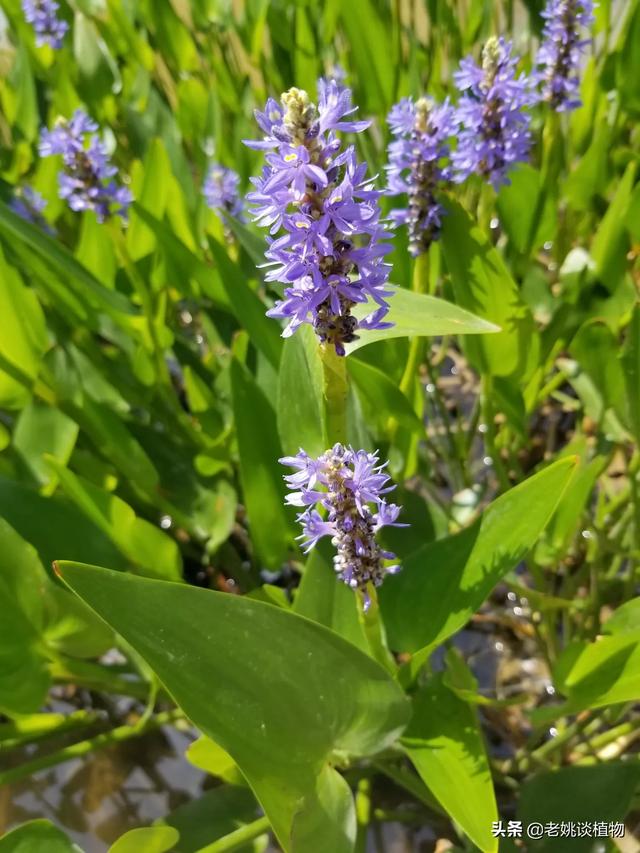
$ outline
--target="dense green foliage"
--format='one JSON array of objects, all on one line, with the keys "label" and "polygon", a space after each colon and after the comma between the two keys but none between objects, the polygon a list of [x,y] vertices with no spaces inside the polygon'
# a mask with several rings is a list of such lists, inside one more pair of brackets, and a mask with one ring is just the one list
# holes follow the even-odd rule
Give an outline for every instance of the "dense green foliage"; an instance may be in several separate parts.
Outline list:
[{"label": "dense green foliage", "polygon": [[[370,128],[353,141],[383,187],[390,106],[405,95],[455,96],[452,76],[460,59],[495,34],[506,34],[529,69],[541,27],[539,2],[317,0],[65,0],[60,9],[71,28],[60,51],[37,46],[17,0],[0,3],[0,785],[36,777],[38,771],[167,725],[201,732],[186,757],[217,780],[200,800],[116,840],[111,852],[265,850],[269,837],[287,853],[361,853],[380,838],[380,823],[427,827],[462,850],[515,850],[491,831],[494,821],[600,821],[638,823],[640,649],[640,306],[640,135],[640,2],[601,0],[582,72],[581,107],[568,114],[533,108],[534,151],[498,192],[476,179],[447,189],[442,239],[417,260],[410,258],[405,228],[394,236],[391,330],[362,333],[335,376],[308,326],[284,340],[277,322],[264,316],[279,289],[263,281],[264,232],[208,210],[200,190],[211,158],[237,171],[246,190],[263,161],[241,141],[259,136],[252,111],[294,84],[315,94],[315,79],[339,65]],[[335,581],[328,548],[303,556],[277,458],[303,448],[316,456],[335,441],[335,398],[345,393],[347,441],[387,458],[408,527],[385,533],[404,568],[385,581],[368,612],[350,588]],[[96,120],[135,199],[127,224],[69,210],[57,192],[58,158],[38,158],[38,134],[81,105]],[[0,853],[76,850],[62,828],[35,820],[0,837]],[[490,652],[509,643],[539,674],[529,679],[524,663],[510,680],[476,671],[463,642],[472,635]],[[27,185],[44,195],[47,228],[27,222],[9,207],[15,188]],[[99,715],[100,697],[125,695],[138,701],[138,719],[112,726]],[[592,851],[593,838],[543,838],[526,849]],[[70,684],[91,704],[62,714],[55,703]]]}]

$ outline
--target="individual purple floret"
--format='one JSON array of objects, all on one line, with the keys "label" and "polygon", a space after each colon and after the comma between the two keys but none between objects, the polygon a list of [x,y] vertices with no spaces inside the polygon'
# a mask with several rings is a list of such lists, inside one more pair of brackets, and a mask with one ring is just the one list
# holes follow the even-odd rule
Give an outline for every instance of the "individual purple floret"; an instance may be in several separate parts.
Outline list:
[{"label": "individual purple floret", "polygon": [[[386,241],[386,232],[380,221],[379,193],[366,176],[366,164],[357,162],[354,146],[343,147],[336,132],[361,132],[370,122],[354,120],[350,90],[333,80],[318,81],[318,106],[312,105],[306,92],[293,88],[282,94],[281,104],[270,98],[263,113],[256,112],[257,121],[264,134],[262,141],[245,141],[249,147],[271,151],[266,156],[267,163],[260,177],[251,179],[256,189],[248,194],[254,220],[264,227],[269,227],[271,235],[266,255],[270,270],[265,279],[285,283],[284,296],[267,315],[288,320],[283,336],[290,336],[303,322],[312,324],[321,342],[331,344],[339,355],[345,355],[345,345],[357,338],[356,329],[381,329],[393,325],[383,320],[389,309],[386,299],[392,292],[385,288],[390,268],[383,260],[391,248]],[[353,306],[370,300],[378,306],[363,319],[357,320],[351,313]]]},{"label": "individual purple floret", "polygon": [[589,28],[594,20],[592,0],[548,0],[542,16],[545,20],[542,42],[536,58],[536,65],[540,68],[538,78],[542,88],[542,97],[557,112],[569,111],[581,105],[578,95],[579,85],[578,73],[581,54],[586,46],[590,43],[590,38],[581,38],[581,30]]},{"label": "individual purple floret", "polygon": [[118,170],[110,163],[105,146],[95,133],[99,127],[83,110],[77,109],[70,120],[60,119],[51,131],[43,127],[39,148],[41,156],[63,155],[64,170],[59,174],[59,194],[73,211],[93,210],[99,222],[103,222],[115,213],[126,219],[128,208],[133,199],[129,189],[116,183],[113,179]]},{"label": "individual purple floret", "polygon": [[69,28],[68,23],[57,16],[59,5],[55,0],[22,0],[22,7],[25,19],[33,27],[37,46],[49,45],[55,49],[61,48],[65,35]]},{"label": "individual purple floret", "polygon": [[482,66],[477,65],[470,56],[464,59],[455,77],[457,85],[465,93],[461,98],[455,115],[462,128],[458,135],[458,145],[452,156],[456,181],[460,182],[475,173],[490,181],[494,188],[509,182],[505,175],[514,164],[527,160],[531,146],[530,117],[526,109],[535,102],[531,80],[523,74],[516,76],[517,57],[512,56],[510,43],[501,38],[491,38],[486,42],[482,56]]},{"label": "individual purple floret", "polygon": [[[400,565],[385,566],[385,561],[397,559],[395,555],[382,549],[376,541],[376,534],[383,526],[408,526],[397,522],[401,507],[387,502],[383,497],[396,487],[387,485],[390,479],[384,471],[387,463],[379,464],[378,455],[337,444],[316,459],[310,457],[302,448],[297,455],[280,459],[281,464],[297,469],[295,473],[283,477],[292,491],[287,497],[287,504],[307,508],[296,517],[302,526],[303,549],[307,554],[323,536],[331,536],[337,552],[334,558],[334,568],[340,579],[353,588],[362,591],[366,610],[370,602],[367,587],[370,582],[376,587],[381,584],[386,574],[399,571]],[[325,511],[323,516],[318,509]]]},{"label": "individual purple floret", "polygon": [[239,176],[235,171],[217,164],[211,164],[203,186],[203,193],[207,204],[209,208],[220,213],[225,213],[243,222],[243,205],[238,190],[240,180]]},{"label": "individual purple floret", "polygon": [[449,155],[448,139],[455,134],[456,126],[454,110],[448,103],[436,105],[424,97],[415,102],[410,98],[404,98],[389,112],[388,121],[395,139],[388,145],[388,195],[408,194],[408,207],[391,210],[390,217],[395,223],[407,225],[409,233],[409,249],[412,255],[416,256],[427,251],[431,243],[440,237],[443,209],[437,198],[437,192],[440,185],[451,178],[450,169],[443,163]]}]

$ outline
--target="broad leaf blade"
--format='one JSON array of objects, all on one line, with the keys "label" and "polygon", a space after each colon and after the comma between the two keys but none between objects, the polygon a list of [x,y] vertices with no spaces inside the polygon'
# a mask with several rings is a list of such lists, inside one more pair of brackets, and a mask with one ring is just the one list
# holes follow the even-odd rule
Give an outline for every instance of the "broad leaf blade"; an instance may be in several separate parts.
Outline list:
[{"label": "broad leaf blade", "polygon": [[[493,323],[475,316],[465,309],[441,299],[389,284],[388,289],[394,293],[389,299],[391,309],[385,320],[394,324],[391,328],[372,331],[360,330],[358,339],[346,347],[348,353],[353,352],[365,345],[390,338],[424,336],[438,336],[452,334],[479,334],[496,333],[501,330]],[[356,317],[362,318],[371,312],[371,304],[354,306],[353,313]]]},{"label": "broad leaf blade", "polygon": [[313,797],[319,773],[334,751],[364,756],[383,749],[394,741],[408,720],[408,706],[400,689],[377,663],[326,628],[282,609],[241,597],[141,578],[79,564],[63,563],[59,567],[60,576],[145,659],[192,721],[232,756],[262,803],[285,850],[289,849],[289,836],[300,799]]},{"label": "broad leaf blade", "polygon": [[498,849],[498,840],[491,835],[491,824],[498,819],[497,808],[490,770],[481,733],[475,711],[464,701],[456,696],[443,682],[441,676],[437,676],[415,696],[413,718],[401,742],[424,781],[443,807],[480,849],[489,853]]},{"label": "broad leaf blade", "polygon": [[312,456],[318,456],[327,449],[323,391],[323,371],[318,342],[310,326],[306,325],[298,330],[296,334],[285,340],[280,366],[278,381],[277,416],[278,430],[284,454],[295,454],[301,447]]},{"label": "broad leaf blade", "polygon": [[275,414],[264,394],[244,365],[234,359],[231,364],[231,378],[233,393],[233,403],[240,460],[240,472],[253,540],[260,556],[266,565],[275,568],[281,565],[292,538],[284,505],[285,490],[278,459],[282,455],[277,433]]},{"label": "broad leaf blade", "polygon": [[457,304],[499,326],[501,330],[498,334],[485,338],[464,340],[464,347],[474,365],[481,371],[497,376],[517,376],[522,383],[537,365],[539,342],[532,315],[520,296],[518,288],[501,256],[482,231],[459,204],[449,200],[443,224],[442,245],[446,264],[451,276]]},{"label": "broad leaf blade", "polygon": [[[571,821],[575,824],[587,822],[591,827],[595,821],[609,823],[623,820],[629,808],[640,777],[640,768],[636,762],[613,762],[592,767],[584,766],[564,767],[557,771],[539,774],[526,782],[522,789],[518,811],[518,816],[525,826],[537,823],[544,825],[551,822],[557,825]],[[591,837],[550,837],[545,834],[539,841],[527,841],[527,848],[534,853],[556,853],[559,849],[564,853],[591,853],[598,843]]]},{"label": "broad leaf blade", "polygon": [[429,544],[407,559],[400,573],[387,578],[380,591],[380,604],[391,647],[397,650],[415,652],[425,647],[433,647],[464,625],[484,600],[498,581],[523,558],[535,543],[555,509],[573,472],[576,458],[571,457],[558,461],[509,491],[492,503],[478,520],[460,533]]}]

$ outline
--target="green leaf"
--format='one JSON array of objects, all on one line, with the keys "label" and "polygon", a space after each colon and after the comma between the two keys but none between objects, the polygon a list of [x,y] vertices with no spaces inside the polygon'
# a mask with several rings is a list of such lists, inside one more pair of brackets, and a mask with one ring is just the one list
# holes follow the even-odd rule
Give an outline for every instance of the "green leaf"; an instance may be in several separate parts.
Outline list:
[{"label": "green leaf", "polygon": [[596,708],[611,704],[640,700],[640,630],[635,630],[604,637],[593,643],[569,646],[557,662],[555,674],[558,688],[568,697],[569,712],[586,708]]},{"label": "green leaf", "polygon": [[636,3],[630,3],[619,9],[621,14],[623,8],[629,9],[621,26],[619,40],[619,48],[613,56],[617,59],[616,68],[616,87],[619,92],[619,96],[626,109],[633,110],[636,114],[640,112],[640,98],[633,81],[637,79],[640,72],[640,61],[637,48],[640,37],[640,6]]},{"label": "green leaf", "polygon": [[55,489],[56,480],[52,475],[50,468],[44,460],[45,455],[50,455],[63,465],[68,461],[78,436],[78,425],[60,411],[36,399],[31,399],[21,411],[14,428],[13,437],[13,446],[40,486],[50,484]]},{"label": "green leaf", "polygon": [[159,475],[142,445],[134,438],[124,421],[108,406],[85,396],[80,407],[68,407],[75,419],[104,457],[121,471],[129,481],[150,492],[154,491],[159,484]]},{"label": "green leaf", "polygon": [[567,458],[554,463],[507,492],[494,501],[472,525],[455,535],[428,544],[405,561],[401,572],[386,579],[380,591],[380,605],[391,648],[404,651],[415,652],[426,647],[432,648],[454,633],[468,621],[499,580],[525,557],[537,540],[561,498],[575,466],[575,458]]},{"label": "green leaf", "polygon": [[622,604],[604,623],[602,627],[602,634],[615,635],[624,634],[637,631],[640,621],[640,597],[636,597]]},{"label": "green leaf", "polygon": [[72,31],[73,35],[73,54],[76,67],[79,73],[81,88],[90,92],[92,97],[98,98],[120,89],[121,83],[117,65],[109,54],[108,49],[104,41],[100,36],[92,20],[78,11],[75,15]]},{"label": "green leaf", "polygon": [[632,318],[627,330],[627,337],[622,351],[621,358],[626,394],[626,400],[628,416],[628,421],[636,440],[640,445],[640,395],[637,391],[640,387],[640,305],[636,305],[632,314]]},{"label": "green leaf", "polygon": [[[180,834],[179,853],[197,853],[214,841],[225,836],[244,825],[250,823],[258,817],[258,808],[254,797],[249,788],[225,785],[209,790],[199,798],[188,802],[180,806],[162,821],[176,828]],[[238,853],[262,853],[268,845],[268,837],[265,833],[254,840],[234,849]]]},{"label": "green leaf", "polygon": [[[347,353],[351,353],[364,346],[380,340],[400,337],[437,336],[453,334],[475,334],[498,333],[500,329],[495,325],[472,314],[458,306],[438,298],[392,285],[387,285],[393,294],[389,299],[391,309],[385,320],[394,324],[391,328],[371,331],[363,330],[358,332],[359,338],[346,346]],[[355,306],[352,313],[361,319],[371,312],[371,304]]]},{"label": "green leaf", "polygon": [[[39,372],[41,358],[47,346],[47,335],[44,314],[34,291],[24,285],[18,273],[6,262],[3,254],[0,249],[0,316],[1,320],[0,353],[10,364],[18,368],[27,379],[33,381]],[[0,370],[0,405],[9,408],[20,408],[28,398],[28,391],[7,372]]]},{"label": "green leaf", "polygon": [[0,200],[0,233],[10,245],[16,240],[30,251],[34,252],[46,264],[71,288],[83,298],[91,297],[95,304],[107,312],[133,315],[137,313],[128,299],[118,292],[109,290],[70,254],[60,242],[50,236],[37,226],[22,219]]},{"label": "green leaf", "polygon": [[48,647],[60,653],[77,658],[98,658],[114,646],[115,639],[112,631],[102,620],[98,619],[93,611],[80,599],[58,584],[48,582],[46,586],[45,609],[45,623],[43,633],[43,639]]},{"label": "green leaf", "polygon": [[132,508],[120,498],[100,488],[88,480],[75,474],[49,457],[49,464],[56,472],[62,487],[71,500],[102,530],[106,533],[133,565],[140,567],[141,573],[149,576],[175,581],[182,581],[182,562],[177,543],[160,529],[144,519],[138,518]]},{"label": "green leaf", "polygon": [[230,310],[229,301],[223,288],[217,271],[202,260],[177,236],[168,224],[158,219],[143,207],[134,202],[133,208],[141,221],[145,223],[154,234],[158,245],[172,274],[182,279],[186,277],[194,279],[200,287],[202,293],[210,298],[219,307]]},{"label": "green leaf", "polygon": [[11,714],[23,714],[38,711],[42,706],[50,681],[40,649],[40,634],[43,624],[44,590],[48,580],[35,551],[4,519],[0,518],[0,611],[2,615],[0,622],[0,711]]},{"label": "green leaf", "polygon": [[46,819],[36,819],[22,824],[7,833],[0,838],[0,853],[58,853],[81,853],[80,849],[59,829]]},{"label": "green leaf", "polygon": [[314,791],[306,796],[294,818],[291,836],[291,850],[307,853],[325,853],[330,850],[334,853],[353,853],[357,827],[355,808],[351,791],[347,782],[333,767],[325,766],[318,777]]},{"label": "green leaf", "polygon": [[[32,489],[6,478],[0,477],[0,515],[18,532],[20,536],[35,547],[43,564],[50,565],[53,560],[62,558],[74,560],[87,559],[105,562],[116,568],[126,568],[128,563],[103,532],[72,504],[54,497],[45,498]],[[34,518],[39,522],[34,524]]]},{"label": "green leaf", "polygon": [[318,49],[315,38],[314,27],[309,20],[307,10],[304,6],[300,6],[295,9],[295,74],[296,86],[311,93],[314,89],[318,74]]},{"label": "green leaf", "polygon": [[560,455],[564,456],[572,453],[579,454],[580,460],[573,476],[563,495],[562,499],[548,525],[546,539],[541,550],[544,551],[548,543],[554,556],[565,551],[575,533],[577,526],[598,477],[607,465],[607,457],[600,454],[589,460],[586,441],[579,440],[568,445]]},{"label": "green leaf", "polygon": [[629,244],[625,223],[626,216],[630,205],[636,172],[636,162],[630,162],[617,188],[616,193],[598,227],[594,236],[590,254],[595,264],[595,273],[599,281],[611,292],[615,290],[624,274],[628,264],[626,256]]},{"label": "green leaf", "polygon": [[401,424],[412,430],[423,430],[423,425],[406,396],[392,379],[386,373],[374,366],[354,358],[349,358],[347,362],[347,370],[359,390],[362,404],[366,411],[376,420],[388,421],[389,418],[394,418]]},{"label": "green leaf", "polygon": [[353,590],[337,578],[332,564],[331,547],[323,542],[313,549],[306,563],[304,573],[294,599],[293,611],[326,626],[359,648],[368,653],[368,644],[359,619],[356,596]]},{"label": "green leaf", "polygon": [[233,393],[233,404],[240,460],[240,472],[253,541],[259,554],[266,565],[275,568],[280,566],[286,554],[291,538],[288,519],[284,508],[285,490],[278,458],[282,455],[277,433],[275,413],[253,377],[243,365],[234,358],[231,364],[231,377]]},{"label": "green leaf", "polygon": [[[151,667],[192,722],[230,754],[253,789],[266,812],[285,851],[291,850],[290,835],[301,799],[309,805],[318,797],[317,778],[333,754],[368,755],[392,744],[408,720],[408,707],[402,691],[378,664],[326,628],[283,609],[241,597],[147,579],[78,564],[63,563],[57,568],[64,581],[127,641]],[[320,837],[335,832],[334,815],[325,818]]]},{"label": "green leaf", "polygon": [[392,66],[389,62],[390,34],[381,17],[370,0],[352,0],[348,7],[342,6],[342,23],[348,35],[350,50],[353,54],[353,64],[362,83],[361,90],[366,97],[370,110],[380,113],[386,113],[392,102],[393,92],[393,83]]},{"label": "green leaf", "polygon": [[82,222],[79,241],[76,250],[75,255],[79,262],[109,289],[113,289],[116,272],[116,257],[113,242],[104,239],[104,231],[103,224],[98,222],[93,212],[85,212],[82,217]]},{"label": "green leaf", "polygon": [[19,42],[15,57],[15,61],[8,77],[9,90],[14,96],[9,103],[4,102],[8,120],[20,130],[26,139],[32,141],[38,132],[38,109],[37,96],[34,78],[30,65],[28,52],[24,43]]},{"label": "green leaf", "polygon": [[267,307],[256,293],[249,287],[242,269],[231,261],[222,246],[211,237],[209,243],[227,298],[240,325],[248,332],[252,342],[267,358],[274,368],[278,368],[282,351],[283,341],[279,334],[277,324],[266,316]]},{"label": "green leaf", "polygon": [[509,183],[501,187],[497,200],[497,205],[501,224],[517,251],[524,254],[539,246],[554,236],[555,217],[554,202],[551,195],[543,196],[544,188],[541,174],[528,164],[521,164],[509,173]]},{"label": "green leaf", "polygon": [[492,853],[498,850],[498,839],[491,835],[491,823],[499,819],[490,770],[476,713],[466,702],[459,698],[443,683],[442,676],[436,676],[414,696],[412,721],[400,741],[427,786],[450,816],[482,851]]},{"label": "green leaf", "polygon": [[327,443],[323,391],[323,370],[318,341],[310,326],[304,325],[292,336],[285,340],[278,378],[277,411],[278,430],[283,450],[286,455],[295,454],[301,448],[311,455],[317,456],[327,450]]},{"label": "green leaf", "polygon": [[[565,767],[553,772],[541,773],[523,784],[518,810],[518,817],[525,826],[535,823],[587,822],[591,825],[596,821],[605,823],[622,821],[629,810],[634,792],[640,779],[640,766],[635,762],[610,762],[591,767]],[[592,853],[596,845],[593,838],[561,838],[544,836],[539,840],[527,840],[527,849],[534,853],[556,853],[559,849],[564,853]]]},{"label": "green leaf", "polygon": [[233,217],[229,217],[224,221],[256,267],[264,263],[266,244],[263,236],[258,234],[242,222]]},{"label": "green leaf", "polygon": [[604,102],[599,109],[597,119],[594,126],[594,134],[590,146],[577,165],[569,175],[564,185],[564,192],[574,209],[581,211],[588,209],[594,196],[603,192],[606,188],[608,177],[608,162],[612,131],[607,119],[607,106]]},{"label": "green leaf", "polygon": [[584,323],[570,344],[570,352],[590,378],[603,399],[606,408],[612,407],[621,420],[626,420],[627,412],[627,405],[625,379],[621,363],[618,357],[618,344],[614,335],[606,324],[597,320]]},{"label": "green leaf", "polygon": [[180,838],[179,832],[172,826],[159,826],[137,828],[127,832],[116,841],[109,849],[109,853],[165,853],[174,849]]},{"label": "green leaf", "polygon": [[142,173],[138,178],[134,187],[137,201],[132,211],[126,239],[127,249],[132,259],[137,260],[152,252],[156,245],[156,239],[154,233],[145,223],[140,215],[140,209],[147,211],[161,221],[167,205],[168,187],[166,175],[171,173],[171,165],[164,144],[161,139],[156,138],[151,141],[145,157]]},{"label": "green leaf", "polygon": [[244,779],[237,766],[229,754],[210,738],[202,736],[188,746],[185,756],[190,763],[196,767],[233,785],[245,785]]},{"label": "green leaf", "polygon": [[502,331],[488,337],[465,339],[464,348],[473,364],[479,371],[496,376],[515,376],[521,384],[525,381],[537,365],[539,349],[539,337],[530,311],[520,296],[519,290],[499,252],[461,206],[453,201],[448,201],[441,243],[447,267],[450,273],[457,303],[463,308],[499,326]]}]

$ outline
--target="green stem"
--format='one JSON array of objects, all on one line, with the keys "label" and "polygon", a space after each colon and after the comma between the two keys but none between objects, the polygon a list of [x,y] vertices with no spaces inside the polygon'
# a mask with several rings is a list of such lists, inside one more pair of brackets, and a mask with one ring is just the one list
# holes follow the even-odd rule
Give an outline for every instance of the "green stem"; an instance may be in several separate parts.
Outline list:
[{"label": "green stem", "polygon": [[268,818],[265,816],[235,830],[234,831],[201,849],[199,853],[226,853],[237,849],[252,840],[270,830],[270,824]]},{"label": "green stem", "polygon": [[365,611],[361,601],[359,608],[360,620],[369,645],[372,657],[393,675],[395,675],[397,668],[394,658],[388,648],[379,609],[377,590],[370,582],[367,586],[370,601],[369,608]]},{"label": "green stem", "polygon": [[337,355],[333,346],[329,344],[321,344],[320,351],[324,376],[324,393],[328,441],[330,446],[338,442],[347,444],[347,418],[346,414],[348,383],[345,357]]},{"label": "green stem", "polygon": [[0,773],[0,785],[12,783],[31,776],[37,772],[83,756],[102,748],[123,742],[180,719],[184,716],[180,709],[160,713],[148,720],[142,725],[137,724],[120,726],[110,731],[63,748],[53,753],[42,756]]},{"label": "green stem", "polygon": [[485,440],[485,446],[487,454],[492,460],[499,483],[501,491],[507,491],[510,487],[510,483],[501,457],[496,444],[496,436],[493,403],[493,392],[492,377],[486,373],[482,378],[482,415],[486,427]]},{"label": "green stem", "polygon": [[0,748],[4,751],[45,739],[67,732],[93,725],[101,719],[96,712],[80,710],[67,715],[53,714],[36,715],[36,719],[28,718],[0,725]]},{"label": "green stem", "polygon": [[368,778],[362,778],[358,784],[355,799],[355,803],[357,822],[357,835],[354,853],[366,853],[368,828],[371,820],[371,780]]}]

